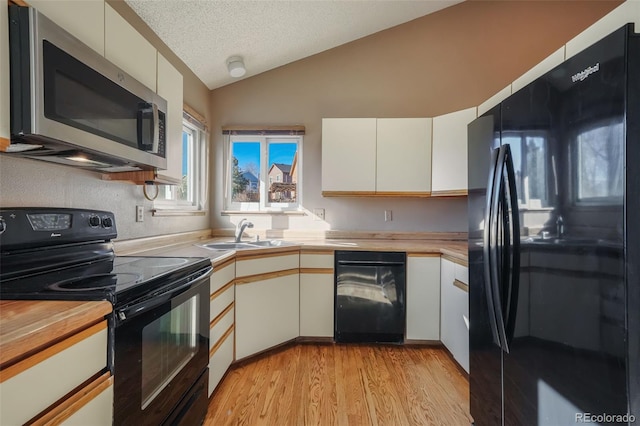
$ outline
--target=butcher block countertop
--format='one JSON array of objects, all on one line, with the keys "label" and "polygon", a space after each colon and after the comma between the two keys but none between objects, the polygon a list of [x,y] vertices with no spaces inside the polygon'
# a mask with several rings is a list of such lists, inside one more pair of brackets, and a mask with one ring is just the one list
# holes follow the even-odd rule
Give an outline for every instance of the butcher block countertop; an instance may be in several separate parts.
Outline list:
[{"label": "butcher block countertop", "polygon": [[103,320],[112,310],[112,304],[106,301],[22,301],[0,300],[0,369],[3,369],[71,335]]}]

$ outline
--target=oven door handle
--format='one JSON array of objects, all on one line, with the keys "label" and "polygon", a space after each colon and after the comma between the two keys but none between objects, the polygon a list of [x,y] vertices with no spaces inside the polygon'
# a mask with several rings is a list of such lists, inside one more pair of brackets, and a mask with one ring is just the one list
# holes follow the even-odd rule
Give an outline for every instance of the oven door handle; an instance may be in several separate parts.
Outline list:
[{"label": "oven door handle", "polygon": [[169,301],[173,298],[200,284],[211,275],[213,271],[213,267],[208,267],[179,280],[179,284],[174,287],[168,288],[164,287],[154,292],[147,295],[141,300],[131,305],[125,306],[115,311],[116,323],[116,327]]}]

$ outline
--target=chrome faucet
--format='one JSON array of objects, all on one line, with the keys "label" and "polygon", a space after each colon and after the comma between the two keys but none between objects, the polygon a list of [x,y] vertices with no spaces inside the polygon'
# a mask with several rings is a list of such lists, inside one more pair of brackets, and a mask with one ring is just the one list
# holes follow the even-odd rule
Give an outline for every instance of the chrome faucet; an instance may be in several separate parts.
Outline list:
[{"label": "chrome faucet", "polygon": [[247,228],[253,228],[253,224],[254,223],[248,222],[246,218],[244,218],[237,224],[235,232],[235,242],[237,243],[241,241],[242,235],[246,227]]},{"label": "chrome faucet", "polygon": [[564,234],[564,221],[562,215],[558,215],[556,222],[557,238],[563,238]]}]

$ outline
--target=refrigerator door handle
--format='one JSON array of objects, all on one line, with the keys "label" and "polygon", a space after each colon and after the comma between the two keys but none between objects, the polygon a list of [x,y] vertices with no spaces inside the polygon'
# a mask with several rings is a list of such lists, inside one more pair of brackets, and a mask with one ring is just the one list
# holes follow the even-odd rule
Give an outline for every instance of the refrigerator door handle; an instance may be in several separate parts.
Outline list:
[{"label": "refrigerator door handle", "polygon": [[490,172],[488,178],[486,199],[484,225],[483,242],[484,284],[490,325],[494,342],[498,347],[502,348],[500,335],[498,330],[496,317],[497,313],[494,301],[493,288],[492,283],[494,279],[492,272],[495,259],[495,247],[492,247],[492,242],[495,238],[495,231],[492,233],[492,225],[496,213],[493,204],[494,193],[498,189],[494,186],[496,175],[499,169],[497,165],[501,147],[492,151]]},{"label": "refrigerator door handle", "polygon": [[520,245],[520,229],[519,212],[515,174],[513,159],[509,145],[505,145],[506,153],[505,158],[507,191],[505,200],[508,200],[507,212],[509,213],[508,222],[509,220],[510,241],[507,241],[509,250],[507,251],[509,259],[508,272],[507,303],[504,305],[506,309],[504,316],[506,324],[506,332],[505,339],[507,343],[507,350],[513,339],[514,335],[518,301],[520,269],[520,258],[521,254]]},{"label": "refrigerator door handle", "polygon": [[501,288],[504,288],[503,284],[504,276],[501,272],[498,263],[498,245],[501,244],[504,248],[504,233],[500,232],[500,226],[503,219],[499,214],[503,199],[505,187],[504,182],[505,160],[508,149],[508,145],[504,145],[500,147],[496,164],[496,171],[492,185],[492,199],[491,203],[493,213],[491,221],[489,225],[491,229],[490,234],[490,267],[492,278],[490,282],[493,301],[493,307],[499,341],[499,345],[504,352],[509,352],[505,329],[505,322],[502,306]]}]

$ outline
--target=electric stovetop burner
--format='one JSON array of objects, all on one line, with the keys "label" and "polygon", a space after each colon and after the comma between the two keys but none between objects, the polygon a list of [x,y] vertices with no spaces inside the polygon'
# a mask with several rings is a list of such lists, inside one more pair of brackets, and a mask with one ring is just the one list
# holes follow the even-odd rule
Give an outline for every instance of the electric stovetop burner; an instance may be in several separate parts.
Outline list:
[{"label": "electric stovetop burner", "polygon": [[173,282],[179,277],[210,265],[210,260],[201,258],[115,256],[108,259],[40,273],[3,280],[0,286],[0,299],[91,300],[108,300],[115,305],[127,302],[137,297],[141,297]]},{"label": "electric stovetop burner", "polygon": [[91,275],[79,278],[74,278],[54,283],[48,286],[48,289],[52,291],[62,291],[60,292],[73,291],[102,290],[114,290],[116,285],[116,284],[125,285],[129,285],[139,281],[141,276],[139,274],[127,273],[120,274],[101,274]]}]

